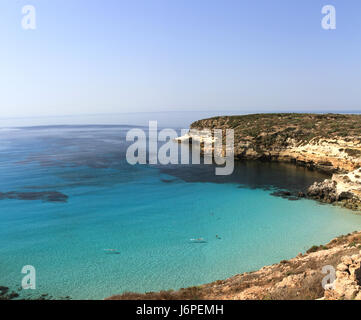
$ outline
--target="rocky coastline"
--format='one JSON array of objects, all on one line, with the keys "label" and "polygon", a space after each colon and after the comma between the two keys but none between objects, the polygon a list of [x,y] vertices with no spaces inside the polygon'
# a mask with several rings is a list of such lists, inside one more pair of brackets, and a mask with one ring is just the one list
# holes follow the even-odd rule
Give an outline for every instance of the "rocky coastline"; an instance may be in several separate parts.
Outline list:
[{"label": "rocky coastline", "polygon": [[[254,160],[288,162],[314,169],[332,173],[332,177],[321,182],[315,182],[304,192],[274,191],[273,195],[293,200],[306,197],[330,204],[340,205],[353,210],[361,211],[361,115],[321,114],[285,114],[257,114],[241,116],[217,117],[197,121],[192,123],[188,134],[177,139],[179,143],[198,141],[201,147],[214,145],[215,138],[203,129],[222,129],[224,137],[227,129],[234,129],[234,155],[236,160]],[[224,299],[257,300],[281,300],[298,299],[333,300],[354,299],[361,300],[361,232],[356,231],[348,235],[337,237],[325,245],[313,246],[305,253],[300,253],[294,258],[270,266],[266,266],[257,271],[240,274],[224,280],[219,280],[209,284],[172,291],[149,292],[144,294],[127,292],[107,298],[108,300],[147,299],[154,300],[201,299],[220,300]],[[325,275],[321,269],[326,266],[335,271],[336,278],[326,286],[321,285]]]},{"label": "rocky coastline", "polygon": [[342,206],[357,211],[361,211],[361,115],[327,114],[305,114],[280,113],[276,114],[255,114],[240,116],[232,116],[216,117],[197,121],[191,124],[188,134],[178,139],[178,143],[198,141],[203,148],[206,142],[215,143],[215,138],[203,130],[221,129],[224,137],[227,129],[234,129],[234,155],[236,160],[254,160],[287,162],[317,170],[332,173],[332,178],[310,186],[306,192],[301,191],[296,194],[287,195],[287,190],[274,195],[284,196],[292,200],[303,197],[307,197],[323,202]]},{"label": "rocky coastline", "polygon": [[[180,143],[197,141],[202,147],[214,144],[216,138],[208,133],[201,132],[205,129],[222,129],[224,137],[226,129],[234,129],[234,157],[239,160],[254,160],[288,162],[314,169],[332,173],[332,177],[321,182],[316,182],[309,186],[306,192],[274,191],[273,195],[293,200],[306,197],[330,204],[340,205],[353,210],[361,211],[361,115],[319,114],[256,114],[244,116],[216,117],[193,122],[188,133],[176,140]],[[172,291],[149,292],[142,294],[128,292],[107,298],[108,300],[147,299],[154,300],[201,299],[220,300],[224,299],[257,300],[281,300],[298,299],[333,300],[354,299],[361,300],[361,232],[356,231],[348,235],[337,237],[325,245],[313,246],[305,253],[300,253],[294,258],[270,266],[266,266],[257,271],[240,274],[224,280],[219,280],[209,284]],[[325,275],[321,269],[326,266],[335,271],[336,278],[326,286],[321,285]]]},{"label": "rocky coastline", "polygon": [[326,203],[330,203],[343,206],[343,207],[357,211],[361,212],[361,170],[357,169],[346,174],[333,174],[332,179],[327,179],[320,183],[315,183],[308,188],[307,195],[309,197]]},{"label": "rocky coastline", "polygon": [[[332,173],[332,177],[321,182],[316,182],[309,186],[306,192],[301,191],[295,194],[281,190],[272,194],[292,200],[306,197],[330,204],[339,205],[360,212],[361,205],[361,115],[321,114],[255,114],[246,116],[216,117],[197,121],[192,124],[187,135],[177,139],[179,143],[197,141],[202,148],[210,143],[214,145],[215,137],[203,132],[206,129],[222,129],[224,137],[227,129],[233,129],[235,140],[234,157],[239,160],[254,160],[288,162],[314,169]],[[110,300],[127,299],[250,299],[254,300],[273,299],[277,300],[288,299],[307,299],[326,300],[361,299],[361,232],[356,232],[335,238],[326,245],[314,246],[304,254],[300,253],[297,257],[270,266],[266,266],[257,271],[236,275],[230,278],[199,286],[172,291],[151,292],[143,294],[133,293],[126,293],[109,297]],[[326,286],[321,285],[325,275],[321,270],[325,265],[334,269],[336,278]]]}]

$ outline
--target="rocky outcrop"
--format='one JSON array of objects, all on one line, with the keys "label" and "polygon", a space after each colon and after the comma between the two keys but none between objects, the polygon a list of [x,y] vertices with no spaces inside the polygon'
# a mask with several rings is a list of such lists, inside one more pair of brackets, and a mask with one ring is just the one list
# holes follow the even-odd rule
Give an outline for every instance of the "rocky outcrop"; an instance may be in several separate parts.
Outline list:
[{"label": "rocky outcrop", "polygon": [[334,180],[326,179],[325,181],[317,183],[318,182],[316,182],[308,188],[307,195],[310,197],[327,202],[331,203],[337,200],[337,194],[336,190],[337,184]]},{"label": "rocky outcrop", "polygon": [[5,286],[0,286],[0,300],[11,300],[16,298],[19,297],[19,294],[13,291],[9,291],[11,290],[7,287]]},{"label": "rocky outcrop", "polygon": [[355,254],[351,256],[344,256],[341,258],[341,262],[337,267],[336,275],[336,279],[333,284],[333,288],[331,288],[325,291],[325,299],[334,300],[361,300],[361,250],[359,254]]},{"label": "rocky outcrop", "polygon": [[350,172],[347,174],[334,174],[331,178],[319,183],[316,182],[308,188],[307,195],[308,197],[319,200],[323,202],[337,204],[353,210],[361,210],[361,172],[359,168],[357,170]]}]

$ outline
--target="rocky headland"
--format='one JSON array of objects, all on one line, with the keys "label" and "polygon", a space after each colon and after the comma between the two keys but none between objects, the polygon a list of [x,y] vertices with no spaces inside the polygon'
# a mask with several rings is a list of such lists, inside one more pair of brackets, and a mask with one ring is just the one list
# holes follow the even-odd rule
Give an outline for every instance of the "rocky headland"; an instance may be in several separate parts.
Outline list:
[{"label": "rocky headland", "polygon": [[253,160],[287,162],[317,170],[325,171],[333,174],[332,178],[320,183],[316,183],[309,187],[306,193],[301,192],[297,195],[301,197],[306,196],[323,202],[337,204],[355,210],[361,210],[361,115],[277,113],[278,114],[255,114],[240,116],[230,116],[216,117],[197,121],[191,124],[188,135],[178,138],[179,143],[187,141],[191,142],[198,141],[203,149],[207,142],[214,143],[217,138],[201,131],[207,130],[222,129],[224,138],[227,129],[234,129],[234,155],[237,160]]}]

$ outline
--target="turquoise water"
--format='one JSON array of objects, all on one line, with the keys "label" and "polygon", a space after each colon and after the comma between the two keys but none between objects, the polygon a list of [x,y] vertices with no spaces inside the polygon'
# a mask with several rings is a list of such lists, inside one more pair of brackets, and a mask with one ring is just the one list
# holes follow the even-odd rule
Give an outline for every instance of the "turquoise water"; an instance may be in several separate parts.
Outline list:
[{"label": "turquoise water", "polygon": [[[292,257],[314,245],[324,243],[338,235],[361,229],[361,217],[347,210],[307,200],[291,201],[270,195],[274,188],[301,190],[315,180],[322,180],[327,176],[292,166],[262,163],[239,163],[231,177],[215,177],[213,166],[129,166],[124,159],[125,145],[124,134],[130,128],[118,126],[75,126],[69,127],[30,128],[1,132],[0,161],[0,192],[59,192],[69,197],[66,202],[12,199],[0,199],[0,284],[15,289],[21,285],[23,265],[34,265],[37,273],[37,290],[20,291],[21,297],[36,297],[46,292],[55,298],[69,296],[74,299],[99,299],[125,291],[146,291],[177,288],[201,284],[259,268]],[[190,238],[203,237],[207,243],[190,243]],[[118,254],[111,254],[103,249],[117,249]]]}]

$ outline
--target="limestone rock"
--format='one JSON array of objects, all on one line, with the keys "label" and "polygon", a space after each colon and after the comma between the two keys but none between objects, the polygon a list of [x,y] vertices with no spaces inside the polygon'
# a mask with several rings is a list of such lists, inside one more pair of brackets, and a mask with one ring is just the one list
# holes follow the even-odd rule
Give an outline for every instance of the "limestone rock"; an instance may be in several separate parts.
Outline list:
[{"label": "limestone rock", "polygon": [[325,290],[325,298],[328,299],[339,300],[344,299],[346,300],[361,299],[361,254],[358,255],[346,256],[341,257],[341,263],[337,267],[336,275],[336,279],[334,283],[334,288],[329,290]]},{"label": "limestone rock", "polygon": [[346,270],[345,268],[346,271],[347,267],[348,266],[352,264],[352,258],[349,256],[345,256],[341,258],[342,263],[345,265],[346,265]]},{"label": "limestone rock", "polygon": [[346,264],[342,263],[337,266],[337,270],[343,272],[348,270],[348,266]]}]

